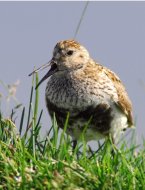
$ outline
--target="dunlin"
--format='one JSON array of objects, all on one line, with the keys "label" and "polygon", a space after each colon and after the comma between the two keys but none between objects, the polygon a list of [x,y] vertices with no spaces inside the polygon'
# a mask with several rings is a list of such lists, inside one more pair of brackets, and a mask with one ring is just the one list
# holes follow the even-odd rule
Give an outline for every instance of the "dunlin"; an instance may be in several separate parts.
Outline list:
[{"label": "dunlin", "polygon": [[84,133],[84,137],[86,141],[95,140],[111,136],[114,143],[118,141],[120,134],[127,128],[133,126],[132,109],[132,105],[124,86],[118,76],[113,72],[107,68],[96,62],[90,57],[89,53],[85,47],[81,45],[76,41],[72,40],[65,40],[57,43],[54,49],[53,54],[52,60],[47,64],[34,71],[33,73],[45,67],[50,66],[51,68],[39,83],[37,87],[46,79],[50,77],[46,87],[45,97],[46,99],[46,106],[52,119],[54,111],[55,113],[59,128],[63,128],[66,118],[68,111],[70,115],[67,129],[67,133],[71,135],[76,142],[80,137],[86,125],[88,125]]}]

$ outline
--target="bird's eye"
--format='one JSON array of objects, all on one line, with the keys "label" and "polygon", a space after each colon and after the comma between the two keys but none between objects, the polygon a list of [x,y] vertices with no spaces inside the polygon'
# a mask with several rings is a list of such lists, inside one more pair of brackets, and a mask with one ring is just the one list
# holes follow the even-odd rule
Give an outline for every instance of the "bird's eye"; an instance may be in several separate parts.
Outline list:
[{"label": "bird's eye", "polygon": [[73,50],[69,50],[67,53],[67,55],[71,56],[73,54]]}]

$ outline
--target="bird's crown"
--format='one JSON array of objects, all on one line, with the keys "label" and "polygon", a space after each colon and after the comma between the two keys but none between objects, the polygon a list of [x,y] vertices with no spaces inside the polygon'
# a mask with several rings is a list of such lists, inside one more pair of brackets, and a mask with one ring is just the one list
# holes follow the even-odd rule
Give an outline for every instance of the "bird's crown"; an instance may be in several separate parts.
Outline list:
[{"label": "bird's crown", "polygon": [[81,46],[77,41],[73,40],[64,40],[59,42],[56,44],[56,48],[57,47],[64,49],[69,48],[73,48],[80,49],[80,45]]}]

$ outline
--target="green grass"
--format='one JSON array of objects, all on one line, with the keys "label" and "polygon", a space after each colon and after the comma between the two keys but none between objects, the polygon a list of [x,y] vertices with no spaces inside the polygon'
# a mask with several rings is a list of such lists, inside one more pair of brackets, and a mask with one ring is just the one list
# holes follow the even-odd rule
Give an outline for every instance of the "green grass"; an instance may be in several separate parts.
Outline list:
[{"label": "green grass", "polygon": [[[11,119],[7,119],[0,115],[0,189],[50,189],[79,190],[87,189],[100,190],[122,190],[138,190],[145,189],[145,142],[143,142],[143,146],[137,152],[136,145],[132,140],[130,147],[123,141],[119,149],[113,146],[109,140],[94,153],[84,142],[79,144],[73,152],[71,138],[65,134],[66,127],[69,120],[69,114],[64,125],[64,131],[59,134],[59,131],[57,126],[57,122],[54,115],[52,126],[47,136],[45,137],[41,137],[41,120],[42,112],[39,108],[39,99],[38,101],[39,92],[33,90],[33,81],[27,114],[24,107],[21,112],[20,125],[16,127],[12,116]],[[115,154],[111,155],[112,147],[114,150]],[[36,84],[38,80],[36,76]]]}]

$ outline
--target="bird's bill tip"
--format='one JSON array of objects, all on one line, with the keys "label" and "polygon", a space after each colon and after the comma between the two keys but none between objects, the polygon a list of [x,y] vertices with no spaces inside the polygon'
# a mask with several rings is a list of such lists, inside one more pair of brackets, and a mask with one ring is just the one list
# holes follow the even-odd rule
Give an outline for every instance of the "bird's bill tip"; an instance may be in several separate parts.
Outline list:
[{"label": "bird's bill tip", "polygon": [[35,89],[37,89],[40,84],[52,75],[58,71],[58,69],[56,63],[53,63],[51,66],[50,70],[46,73],[46,74],[39,82],[36,86]]}]

